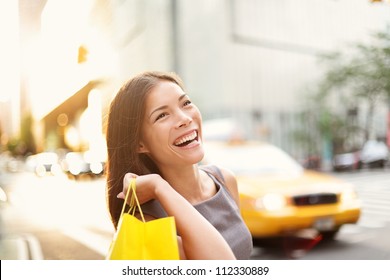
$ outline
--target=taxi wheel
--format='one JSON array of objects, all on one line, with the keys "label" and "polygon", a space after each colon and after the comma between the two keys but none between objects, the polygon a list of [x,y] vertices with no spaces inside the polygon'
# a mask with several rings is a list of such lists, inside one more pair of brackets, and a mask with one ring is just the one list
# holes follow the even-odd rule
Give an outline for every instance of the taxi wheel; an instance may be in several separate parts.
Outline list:
[{"label": "taxi wheel", "polygon": [[334,229],[336,230],[328,231],[321,232],[322,240],[325,241],[330,241],[334,240],[334,239],[336,236],[339,230],[340,229]]}]

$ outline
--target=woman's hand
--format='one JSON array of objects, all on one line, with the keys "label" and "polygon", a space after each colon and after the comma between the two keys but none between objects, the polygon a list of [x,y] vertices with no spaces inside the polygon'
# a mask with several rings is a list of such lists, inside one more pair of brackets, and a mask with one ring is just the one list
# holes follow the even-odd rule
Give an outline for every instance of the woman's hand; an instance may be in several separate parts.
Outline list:
[{"label": "woman's hand", "polygon": [[[117,196],[118,198],[125,199],[126,194],[129,187],[132,179],[136,179],[135,186],[136,184],[136,192],[140,205],[148,201],[156,198],[156,192],[157,186],[164,185],[161,183],[167,182],[159,175],[155,174],[143,175],[139,176],[133,173],[126,173],[123,180],[123,190]],[[130,196],[126,203],[130,204]]]},{"label": "woman's hand", "polygon": [[152,199],[157,199],[160,203],[168,215],[175,217],[176,226],[181,238],[180,241],[181,253],[190,259],[235,259],[233,252],[222,236],[210,222],[205,219],[184,197],[177,192],[159,175],[153,174],[138,176],[132,173],[128,173],[124,176],[123,183],[123,191],[116,197],[124,199],[128,188],[132,179],[136,177],[136,192],[140,205]]}]

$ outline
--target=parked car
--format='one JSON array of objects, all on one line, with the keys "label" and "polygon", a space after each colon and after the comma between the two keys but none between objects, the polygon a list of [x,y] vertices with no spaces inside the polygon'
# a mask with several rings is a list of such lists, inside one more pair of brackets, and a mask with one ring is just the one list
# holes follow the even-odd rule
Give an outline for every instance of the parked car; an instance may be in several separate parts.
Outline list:
[{"label": "parked car", "polygon": [[69,177],[77,179],[82,176],[86,175],[90,177],[96,177],[102,175],[104,170],[104,161],[100,159],[94,157],[88,152],[70,152],[67,153],[63,162],[62,163],[63,170],[67,173]]},{"label": "parked car", "polygon": [[43,152],[41,153],[35,154],[27,157],[26,160],[26,165],[28,170],[34,172],[38,176],[42,177],[48,174],[53,175],[57,175],[61,173],[62,172],[61,167],[59,163],[59,159],[58,155],[54,152]]},{"label": "parked car", "polygon": [[360,151],[352,151],[354,152],[343,153],[334,155],[333,160],[333,170],[336,171],[348,171],[357,170],[361,169],[362,165],[361,161],[360,160]]},{"label": "parked car", "polygon": [[331,176],[317,171],[304,169],[299,163],[279,148],[270,144],[255,142],[245,142],[230,144],[226,142],[205,142],[205,157],[203,164],[215,164],[229,169],[235,173],[237,178],[240,196],[240,203],[242,216],[254,238],[279,237],[289,233],[305,229],[315,229],[325,238],[332,238],[344,224],[352,224],[358,221],[361,210],[361,206],[353,185]]},{"label": "parked car", "polygon": [[363,147],[360,154],[360,161],[362,165],[365,165],[369,167],[385,167],[385,166],[389,159],[389,152],[388,148],[385,143],[380,141],[374,140],[368,140],[363,146]]}]

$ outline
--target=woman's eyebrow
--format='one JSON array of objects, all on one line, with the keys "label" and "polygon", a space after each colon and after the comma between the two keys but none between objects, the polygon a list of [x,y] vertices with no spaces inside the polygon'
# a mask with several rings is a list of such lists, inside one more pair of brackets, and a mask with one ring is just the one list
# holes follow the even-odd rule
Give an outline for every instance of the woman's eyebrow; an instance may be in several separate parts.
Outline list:
[{"label": "woman's eyebrow", "polygon": [[[163,110],[168,108],[168,105],[165,105],[161,106],[157,108],[150,113],[149,118],[156,112],[160,110]],[[182,94],[178,99],[178,101],[180,101],[185,97],[188,95],[186,94]]]},{"label": "woman's eyebrow", "polygon": [[162,105],[164,106],[161,106],[152,111],[149,117],[150,117],[156,112],[160,110],[163,110],[168,108],[168,106],[166,105]]},{"label": "woman's eyebrow", "polygon": [[185,97],[188,95],[184,93],[184,94],[180,96],[178,100],[180,101]]}]

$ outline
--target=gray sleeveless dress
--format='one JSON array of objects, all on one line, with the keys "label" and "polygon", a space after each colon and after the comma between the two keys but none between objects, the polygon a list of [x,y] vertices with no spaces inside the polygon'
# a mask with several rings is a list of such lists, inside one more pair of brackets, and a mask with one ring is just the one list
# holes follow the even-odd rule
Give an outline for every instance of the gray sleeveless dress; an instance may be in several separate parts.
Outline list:
[{"label": "gray sleeveless dress", "polygon": [[[253,248],[252,237],[247,227],[241,217],[239,209],[235,201],[231,196],[224,184],[224,180],[222,175],[218,168],[214,166],[208,166],[206,167],[201,167],[210,177],[214,181],[217,188],[217,193],[209,199],[193,206],[199,212],[217,229],[227,242],[231,248],[236,258],[242,260],[249,259]],[[163,208],[157,200],[153,200],[142,205],[142,209],[143,213],[158,218],[166,217],[167,215]]]}]

